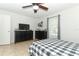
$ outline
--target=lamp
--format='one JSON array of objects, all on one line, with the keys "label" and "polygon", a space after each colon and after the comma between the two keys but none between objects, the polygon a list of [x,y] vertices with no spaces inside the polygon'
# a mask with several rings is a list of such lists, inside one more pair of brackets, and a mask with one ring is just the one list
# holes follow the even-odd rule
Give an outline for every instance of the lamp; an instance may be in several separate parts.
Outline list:
[{"label": "lamp", "polygon": [[33,8],[34,10],[38,10],[40,8],[36,5],[34,5]]}]

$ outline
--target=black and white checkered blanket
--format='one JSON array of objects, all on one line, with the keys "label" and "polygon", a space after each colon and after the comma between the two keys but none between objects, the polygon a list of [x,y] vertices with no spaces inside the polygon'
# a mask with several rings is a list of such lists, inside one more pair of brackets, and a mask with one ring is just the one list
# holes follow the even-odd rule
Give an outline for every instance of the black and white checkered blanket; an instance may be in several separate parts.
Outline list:
[{"label": "black and white checkered blanket", "polygon": [[34,42],[33,43],[30,47],[29,50],[30,55],[33,56],[79,56],[79,44],[77,43],[67,41],[55,39],[44,39],[46,40],[42,40]]}]

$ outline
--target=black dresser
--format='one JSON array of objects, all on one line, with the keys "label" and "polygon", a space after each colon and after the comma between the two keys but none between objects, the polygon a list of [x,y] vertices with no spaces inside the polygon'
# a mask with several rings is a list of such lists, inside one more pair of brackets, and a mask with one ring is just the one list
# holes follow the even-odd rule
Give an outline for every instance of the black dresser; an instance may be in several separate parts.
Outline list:
[{"label": "black dresser", "polygon": [[24,30],[17,30],[19,31],[15,31],[15,43],[18,42],[24,41],[28,40],[33,39],[33,31],[29,30],[28,31]]},{"label": "black dresser", "polygon": [[39,40],[43,39],[47,39],[47,31],[35,31],[35,38],[37,39],[41,39]]}]

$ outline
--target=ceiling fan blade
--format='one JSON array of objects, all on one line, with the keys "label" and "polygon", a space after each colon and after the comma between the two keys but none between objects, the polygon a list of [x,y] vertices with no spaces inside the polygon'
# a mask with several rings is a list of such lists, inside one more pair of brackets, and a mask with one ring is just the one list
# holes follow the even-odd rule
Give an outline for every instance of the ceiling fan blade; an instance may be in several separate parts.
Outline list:
[{"label": "ceiling fan blade", "polygon": [[46,11],[48,10],[48,7],[42,6],[43,5],[38,5],[39,7],[40,8]]},{"label": "ceiling fan blade", "polygon": [[34,5],[30,5],[26,6],[21,7],[23,8],[26,8],[31,7]]},{"label": "ceiling fan blade", "polygon": [[37,5],[42,4],[44,3],[32,3],[32,5]]}]

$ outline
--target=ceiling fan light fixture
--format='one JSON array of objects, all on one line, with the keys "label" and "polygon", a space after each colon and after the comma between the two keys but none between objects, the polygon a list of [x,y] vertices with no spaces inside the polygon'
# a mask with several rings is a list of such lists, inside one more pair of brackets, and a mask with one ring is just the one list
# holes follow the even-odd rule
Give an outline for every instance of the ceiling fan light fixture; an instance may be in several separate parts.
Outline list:
[{"label": "ceiling fan light fixture", "polygon": [[41,5],[44,3],[33,3],[30,5],[24,6],[21,8],[25,8],[32,7],[34,11],[34,13],[37,13],[39,9],[41,9],[45,11],[49,10],[48,9],[48,7]]},{"label": "ceiling fan light fixture", "polygon": [[38,10],[40,8],[36,5],[34,5],[33,8],[34,10]]},{"label": "ceiling fan light fixture", "polygon": [[34,10],[34,13],[37,13],[37,10]]}]

